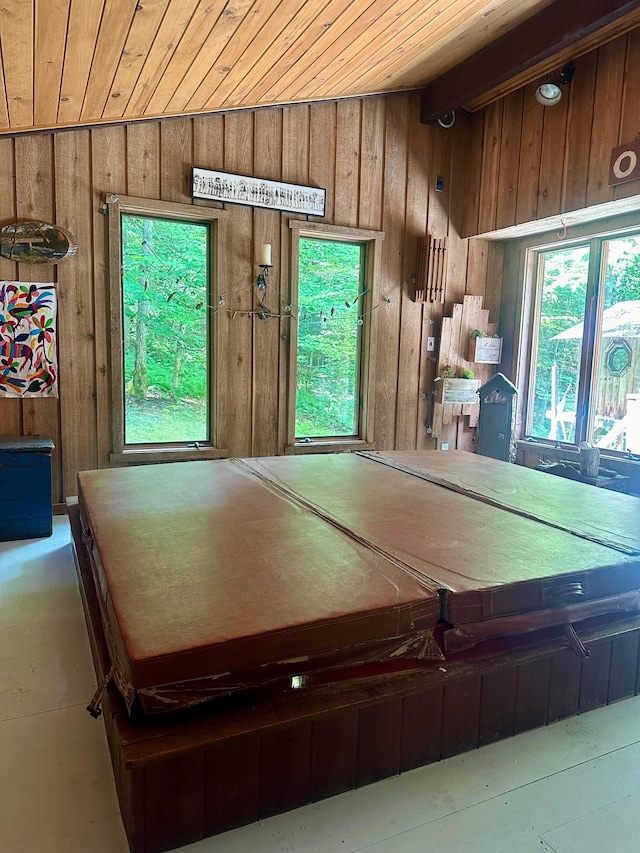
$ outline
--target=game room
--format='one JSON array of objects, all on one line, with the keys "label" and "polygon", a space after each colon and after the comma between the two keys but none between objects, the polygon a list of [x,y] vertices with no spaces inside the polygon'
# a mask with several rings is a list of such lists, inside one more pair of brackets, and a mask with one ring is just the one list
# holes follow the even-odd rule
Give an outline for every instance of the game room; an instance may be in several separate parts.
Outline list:
[{"label": "game room", "polygon": [[[314,847],[291,829],[393,782],[419,786],[389,806],[393,815],[449,778],[451,763],[513,747],[593,718],[602,752],[573,753],[553,769],[551,744],[545,778],[635,744],[640,672],[640,10],[637,3],[565,0],[406,2],[387,0],[187,2],[183,0],[9,0],[0,15],[0,633],[6,675],[0,693],[0,743],[12,757],[3,797],[22,817],[0,829],[0,850],[158,853],[194,844],[194,850],[424,850],[418,814]],[[562,841],[560,818],[451,850],[593,852],[580,841]],[[499,799],[540,781],[533,763],[519,782],[486,782]],[[640,829],[629,805],[613,848],[625,853]],[[93,798],[76,839],[70,790]],[[632,783],[593,804],[589,815],[640,793]],[[35,797],[56,766],[63,794]],[[481,791],[471,803],[432,813],[435,824],[484,801]],[[75,770],[62,743],[87,740],[74,756]],[[49,725],[64,727],[62,738],[39,735]]]}]

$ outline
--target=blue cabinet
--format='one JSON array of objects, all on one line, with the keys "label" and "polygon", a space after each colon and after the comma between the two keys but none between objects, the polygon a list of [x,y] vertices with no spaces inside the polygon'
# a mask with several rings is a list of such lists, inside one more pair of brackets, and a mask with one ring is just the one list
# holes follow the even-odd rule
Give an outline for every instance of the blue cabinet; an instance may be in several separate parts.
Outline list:
[{"label": "blue cabinet", "polygon": [[39,436],[0,436],[0,541],[6,541],[51,536],[53,523],[52,492],[52,452],[54,445],[51,439]]}]

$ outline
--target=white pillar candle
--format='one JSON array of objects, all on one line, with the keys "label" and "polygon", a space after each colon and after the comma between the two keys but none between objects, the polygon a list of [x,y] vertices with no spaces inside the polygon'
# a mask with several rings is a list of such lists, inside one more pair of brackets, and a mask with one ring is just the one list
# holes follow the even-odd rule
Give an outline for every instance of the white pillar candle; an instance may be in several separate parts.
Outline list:
[{"label": "white pillar candle", "polygon": [[264,267],[272,267],[271,252],[271,244],[262,244],[260,248],[259,256],[258,265]]}]

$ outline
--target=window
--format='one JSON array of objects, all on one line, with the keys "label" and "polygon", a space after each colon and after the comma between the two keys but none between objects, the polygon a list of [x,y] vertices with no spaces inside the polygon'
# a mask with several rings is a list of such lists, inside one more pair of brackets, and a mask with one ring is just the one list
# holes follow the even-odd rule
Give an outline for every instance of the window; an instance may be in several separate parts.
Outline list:
[{"label": "window", "polygon": [[583,440],[591,441],[604,450],[640,453],[640,232],[595,237],[579,243],[534,250],[536,296],[526,433],[532,438],[576,445]]},{"label": "window", "polygon": [[214,446],[214,382],[215,358],[212,298],[215,221],[209,210],[192,209],[185,205],[171,205],[113,197],[109,202],[110,257],[119,259],[119,264],[111,264],[113,449],[116,456],[125,454],[130,462],[149,457],[155,451],[183,452],[183,456]]},{"label": "window", "polygon": [[292,277],[294,314],[291,333],[291,357],[289,431],[289,445],[300,450],[327,445],[373,442],[372,396],[368,391],[372,387],[376,297],[375,274],[382,233],[306,222],[292,222]]}]

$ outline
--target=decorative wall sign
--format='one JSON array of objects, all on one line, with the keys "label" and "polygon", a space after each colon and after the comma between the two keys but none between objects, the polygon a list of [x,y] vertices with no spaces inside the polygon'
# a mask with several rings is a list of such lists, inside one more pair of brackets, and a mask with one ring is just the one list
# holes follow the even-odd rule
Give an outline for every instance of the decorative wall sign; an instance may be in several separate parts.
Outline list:
[{"label": "decorative wall sign", "polygon": [[56,294],[53,284],[35,284],[13,281],[2,281],[0,285],[0,397],[57,397],[56,326]]},{"label": "decorative wall sign", "polygon": [[326,190],[313,187],[197,168],[192,168],[192,197],[214,201],[219,201],[318,216],[325,216]]},{"label": "decorative wall sign", "polygon": [[634,141],[617,147],[612,150],[611,157],[609,175],[609,187],[626,182],[640,179],[640,141]]},{"label": "decorative wall sign", "polygon": [[0,228],[0,255],[18,262],[36,264],[45,263],[56,264],[68,259],[76,254],[78,248],[78,244],[75,238],[65,230],[55,225],[38,221],[20,221],[5,225]]}]

